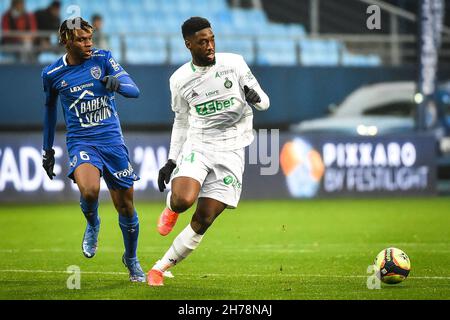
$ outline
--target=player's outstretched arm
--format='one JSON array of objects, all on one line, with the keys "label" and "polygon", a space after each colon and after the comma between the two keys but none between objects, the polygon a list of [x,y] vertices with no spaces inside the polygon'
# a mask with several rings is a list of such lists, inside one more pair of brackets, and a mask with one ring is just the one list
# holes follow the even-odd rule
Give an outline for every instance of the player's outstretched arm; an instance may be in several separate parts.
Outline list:
[{"label": "player's outstretched arm", "polygon": [[268,109],[270,105],[270,101],[267,95],[258,84],[254,88],[250,89],[246,84],[244,87],[244,92],[246,100],[246,101],[260,111],[264,111]]},{"label": "player's outstretched arm", "polygon": [[188,114],[186,113],[175,112],[174,124],[173,125],[171,137],[169,154],[167,163],[160,169],[158,177],[158,183],[159,189],[162,193],[166,187],[165,185],[169,183],[170,177],[172,173],[176,166],[176,160],[186,139],[187,135],[187,131],[189,126],[188,121]]},{"label": "player's outstretched arm", "polygon": [[269,98],[265,92],[263,91],[259,85],[258,84],[255,88],[251,89],[247,86],[244,86],[244,88],[245,100],[257,109],[257,110],[262,111],[269,109],[270,103]]},{"label": "player's outstretched arm", "polygon": [[138,98],[140,94],[140,90],[128,74],[123,74],[118,78],[114,76],[109,75],[104,77],[101,81],[105,86],[108,91],[112,92],[116,92],[127,98]]},{"label": "player's outstretched arm", "polygon": [[270,105],[270,101],[268,96],[263,90],[256,79],[248,66],[244,60],[240,55],[237,61],[237,68],[240,75],[239,78],[239,82],[240,86],[244,92],[245,100],[252,106],[259,111],[263,111],[268,109]]},{"label": "player's outstretched arm", "polygon": [[176,162],[176,160],[187,137],[187,131],[189,127],[188,114],[186,113],[175,112],[175,116],[173,125],[172,129],[170,145],[169,156],[168,158]]},{"label": "player's outstretched arm", "polygon": [[43,167],[50,179],[51,179],[55,176],[53,169],[55,163],[53,146],[57,119],[57,101],[58,93],[54,90],[53,90],[49,81],[46,77],[44,72],[42,75],[43,78],[44,90],[46,98],[45,103],[44,125],[43,136],[43,148],[44,152],[43,159]]},{"label": "player's outstretched arm", "polygon": [[44,152],[43,159],[43,167],[50,179],[53,179],[54,176],[56,176],[53,171],[54,163],[55,163],[53,146],[55,131],[57,116],[57,110],[56,106],[52,107],[47,106],[45,109],[44,124],[44,129],[43,136],[44,134],[43,143],[43,148]]}]

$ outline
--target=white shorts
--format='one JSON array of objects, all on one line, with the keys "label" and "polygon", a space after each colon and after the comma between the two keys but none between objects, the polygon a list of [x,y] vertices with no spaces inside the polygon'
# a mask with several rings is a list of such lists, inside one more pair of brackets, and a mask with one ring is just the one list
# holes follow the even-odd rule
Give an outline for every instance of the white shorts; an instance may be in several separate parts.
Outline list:
[{"label": "white shorts", "polygon": [[215,151],[199,150],[187,143],[185,143],[177,159],[177,167],[173,170],[172,179],[178,177],[189,177],[198,181],[201,186],[199,197],[211,198],[226,204],[228,208],[236,208],[240,198],[242,187],[242,180],[245,162],[245,149],[243,148],[237,150],[227,151]]}]

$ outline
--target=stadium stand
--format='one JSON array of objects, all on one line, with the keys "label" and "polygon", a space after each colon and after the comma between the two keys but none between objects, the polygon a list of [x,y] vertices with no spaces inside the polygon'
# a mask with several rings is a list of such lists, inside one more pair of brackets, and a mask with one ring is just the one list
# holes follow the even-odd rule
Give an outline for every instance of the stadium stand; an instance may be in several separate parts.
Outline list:
[{"label": "stadium stand", "polygon": [[[217,36],[217,51],[233,52],[243,55],[249,64],[269,65],[292,65],[301,64],[309,66],[358,65],[378,65],[382,63],[381,58],[377,56],[346,52],[344,44],[336,40],[326,40],[309,38],[304,25],[290,21],[284,22],[272,22],[264,9],[230,7],[226,0],[134,0],[125,2],[120,0],[62,0],[62,19],[78,15],[90,19],[93,14],[101,14],[104,22],[104,31],[110,38],[110,48],[118,61],[133,64],[170,64],[177,65],[190,59],[190,54],[186,49],[180,34],[180,26],[183,21],[192,16],[201,15],[209,19]],[[48,5],[49,0],[33,0],[26,3],[27,11],[34,11]],[[53,58],[54,53],[43,52],[37,58],[37,63],[46,63]],[[8,7],[8,1],[0,1],[0,9],[3,13]],[[6,55],[0,55],[0,63],[10,62]]]},{"label": "stadium stand", "polygon": [[321,40],[303,39],[299,41],[300,49],[301,63],[308,66],[315,65],[323,65],[329,66],[338,65],[340,60],[340,56],[342,48],[342,44],[340,42],[333,40]]}]

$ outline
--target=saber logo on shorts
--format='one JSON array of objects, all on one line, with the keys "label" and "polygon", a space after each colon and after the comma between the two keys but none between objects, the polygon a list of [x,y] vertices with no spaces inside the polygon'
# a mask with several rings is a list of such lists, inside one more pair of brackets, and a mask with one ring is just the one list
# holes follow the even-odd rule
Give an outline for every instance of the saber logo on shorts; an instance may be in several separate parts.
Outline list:
[{"label": "saber logo on shorts", "polygon": [[227,175],[223,180],[224,184],[228,186],[229,185],[230,185],[236,189],[240,189],[241,187],[241,183],[234,177],[230,175]]},{"label": "saber logo on shorts", "polygon": [[223,179],[223,180],[226,185],[228,185],[232,183],[234,179],[232,176],[228,176]]},{"label": "saber logo on shorts", "polygon": [[230,98],[231,99],[220,101],[214,100],[203,103],[195,106],[197,113],[202,116],[207,116],[226,109],[234,105],[234,97]]},{"label": "saber logo on shorts", "polygon": [[130,163],[128,163],[128,168],[117,172],[113,173],[114,176],[119,179],[125,177],[130,177],[134,175],[134,171]]}]

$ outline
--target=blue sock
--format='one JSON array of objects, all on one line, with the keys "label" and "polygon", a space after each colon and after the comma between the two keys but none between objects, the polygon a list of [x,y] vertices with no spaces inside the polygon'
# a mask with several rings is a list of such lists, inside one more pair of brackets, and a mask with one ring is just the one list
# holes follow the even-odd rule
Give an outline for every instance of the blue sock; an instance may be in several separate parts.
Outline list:
[{"label": "blue sock", "polygon": [[125,250],[125,257],[129,259],[132,258],[136,258],[136,254],[138,241],[139,229],[139,223],[138,216],[136,211],[134,211],[134,215],[131,217],[122,216],[119,212],[119,224],[123,235]]},{"label": "blue sock", "polygon": [[98,216],[98,200],[96,201],[91,203],[86,201],[81,195],[80,197],[80,203],[81,209],[86,219],[90,226],[94,227],[98,225],[100,222]]}]

